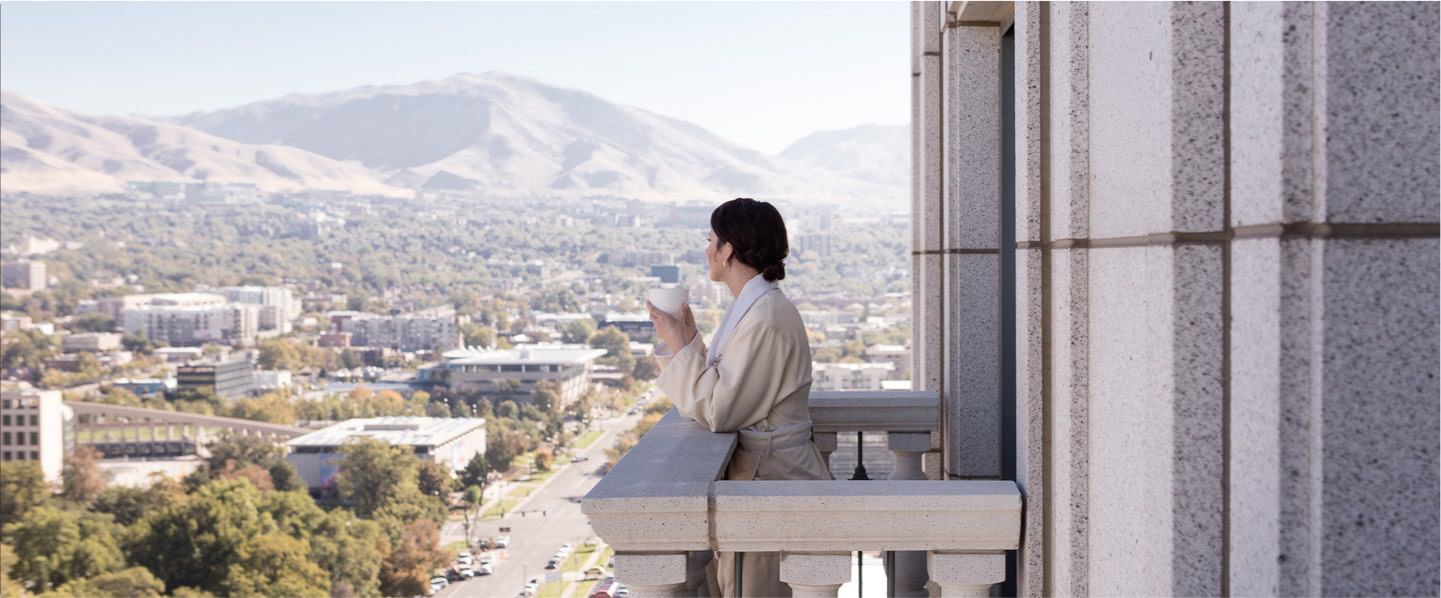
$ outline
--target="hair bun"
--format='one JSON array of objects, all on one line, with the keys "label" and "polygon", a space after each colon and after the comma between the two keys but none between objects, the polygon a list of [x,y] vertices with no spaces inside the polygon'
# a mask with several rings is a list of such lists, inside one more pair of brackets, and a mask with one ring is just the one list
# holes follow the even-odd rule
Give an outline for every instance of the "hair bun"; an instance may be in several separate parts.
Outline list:
[{"label": "hair bun", "polygon": [[785,268],[783,262],[778,261],[766,267],[762,272],[763,277],[768,281],[774,282],[775,281],[784,279],[785,275]]}]

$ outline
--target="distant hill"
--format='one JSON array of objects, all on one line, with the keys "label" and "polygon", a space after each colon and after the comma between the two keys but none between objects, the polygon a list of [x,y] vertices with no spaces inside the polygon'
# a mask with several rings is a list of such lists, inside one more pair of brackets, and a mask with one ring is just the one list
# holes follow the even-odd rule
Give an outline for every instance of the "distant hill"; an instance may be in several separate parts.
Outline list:
[{"label": "distant hill", "polygon": [[779,158],[809,169],[818,170],[886,186],[909,186],[911,174],[911,146],[910,129],[908,125],[863,125],[846,129],[815,132],[797,141],[778,154]]},{"label": "distant hill", "polygon": [[695,124],[608,101],[587,92],[553,86],[519,75],[461,73],[442,80],[402,85],[368,86],[322,94],[292,95],[221,110],[160,119],[83,116],[8,93],[3,97],[5,190],[112,189],[127,180],[207,178],[253,182],[265,189],[342,188],[383,194],[473,190],[494,197],[617,197],[657,201],[728,198],[742,195],[780,201],[870,204],[878,199],[903,204],[909,196],[909,162],[887,177],[884,164],[840,170],[815,165],[841,165],[845,160],[823,157],[850,152],[862,163],[871,144],[854,139],[843,143],[796,142],[813,150],[778,159],[731,143]]}]

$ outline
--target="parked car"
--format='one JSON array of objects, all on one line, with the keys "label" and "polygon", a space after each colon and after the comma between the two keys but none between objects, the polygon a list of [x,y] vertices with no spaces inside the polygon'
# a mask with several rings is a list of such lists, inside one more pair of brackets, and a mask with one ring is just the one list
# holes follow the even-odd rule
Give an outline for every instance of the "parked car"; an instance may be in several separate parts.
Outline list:
[{"label": "parked car", "polygon": [[592,567],[584,571],[584,580],[597,580],[605,576],[605,571],[600,567]]},{"label": "parked car", "polygon": [[488,566],[493,564],[493,559],[491,555],[486,554],[480,556],[478,560],[478,564],[482,566]]},{"label": "parked car", "polygon": [[627,598],[629,595],[628,589],[626,586],[618,584],[613,594],[615,598]]},{"label": "parked car", "polygon": [[474,577],[475,573],[473,569],[468,566],[463,566],[459,571],[463,579],[469,579]]},{"label": "parked car", "polygon": [[562,559],[552,558],[548,562],[545,569],[550,570],[556,569],[560,563]]},{"label": "parked car", "polygon": [[492,564],[488,563],[481,563],[476,571],[476,575],[490,575],[494,573],[494,568]]},{"label": "parked car", "polygon": [[581,454],[577,454],[572,458],[572,462],[576,462],[576,463],[588,461],[589,459],[587,455]]},{"label": "parked car", "polygon": [[507,535],[503,535],[501,536],[497,536],[495,540],[495,548],[501,549],[508,548],[511,540],[511,537]]},{"label": "parked car", "polygon": [[472,563],[474,559],[473,555],[469,552],[462,552],[457,555],[456,559],[459,563],[468,565]]},{"label": "parked car", "polygon": [[451,569],[446,572],[446,578],[450,581],[460,581],[462,578],[460,571],[455,569]]}]

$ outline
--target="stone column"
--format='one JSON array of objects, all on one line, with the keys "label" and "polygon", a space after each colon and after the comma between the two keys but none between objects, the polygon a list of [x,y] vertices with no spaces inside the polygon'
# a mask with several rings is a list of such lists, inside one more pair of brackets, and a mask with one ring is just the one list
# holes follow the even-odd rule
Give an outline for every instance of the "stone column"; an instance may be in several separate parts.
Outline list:
[{"label": "stone column", "polygon": [[616,553],[614,557],[617,581],[625,585],[630,591],[630,595],[636,598],[666,598],[678,596],[687,581],[688,557],[687,553]]},{"label": "stone column", "polygon": [[780,573],[781,581],[790,585],[794,598],[835,598],[840,587],[850,580],[852,557],[850,552],[839,553],[783,554],[781,558]]},{"label": "stone column", "polygon": [[945,598],[972,597],[989,597],[991,585],[1005,581],[1005,553],[944,553],[930,552],[928,565],[931,579],[940,589],[940,597]]}]

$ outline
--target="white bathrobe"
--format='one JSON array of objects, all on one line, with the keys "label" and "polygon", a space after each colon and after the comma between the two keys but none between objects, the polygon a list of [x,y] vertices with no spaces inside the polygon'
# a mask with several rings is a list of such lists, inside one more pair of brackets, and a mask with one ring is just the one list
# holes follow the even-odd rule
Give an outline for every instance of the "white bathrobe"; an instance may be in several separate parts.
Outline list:
[{"label": "white bathrobe", "polygon": [[[726,480],[824,480],[833,479],[823,458],[811,440],[808,396],[812,378],[811,357],[806,329],[797,310],[779,289],[758,277],[748,283],[735,307],[743,307],[748,291],[759,296],[738,315],[729,336],[719,329],[722,345],[712,365],[708,364],[706,347],[698,333],[689,344],[670,355],[662,342],[655,353],[663,368],[657,382],[660,389],[671,398],[679,413],[717,432],[739,432],[740,444],[727,470]],[[773,553],[748,553],[744,554],[741,590],[743,596],[791,596],[790,587],[779,581],[779,556]],[[722,597],[735,596],[734,553],[721,553],[719,562],[713,564]]]}]

